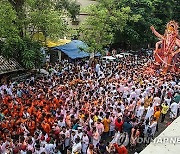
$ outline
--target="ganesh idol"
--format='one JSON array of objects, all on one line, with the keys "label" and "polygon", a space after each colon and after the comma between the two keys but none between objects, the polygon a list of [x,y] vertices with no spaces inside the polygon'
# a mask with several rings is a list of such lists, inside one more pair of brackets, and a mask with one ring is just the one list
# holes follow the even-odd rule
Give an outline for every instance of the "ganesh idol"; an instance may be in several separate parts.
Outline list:
[{"label": "ganesh idol", "polygon": [[156,64],[160,65],[162,69],[162,74],[166,74],[168,71],[173,70],[177,67],[178,67],[178,57],[180,50],[180,41],[178,38],[178,25],[175,21],[171,21],[167,24],[166,29],[164,35],[159,34],[155,29],[154,26],[152,26],[150,27],[153,33],[158,37],[160,41],[157,42],[155,48],[154,52],[154,56]]}]

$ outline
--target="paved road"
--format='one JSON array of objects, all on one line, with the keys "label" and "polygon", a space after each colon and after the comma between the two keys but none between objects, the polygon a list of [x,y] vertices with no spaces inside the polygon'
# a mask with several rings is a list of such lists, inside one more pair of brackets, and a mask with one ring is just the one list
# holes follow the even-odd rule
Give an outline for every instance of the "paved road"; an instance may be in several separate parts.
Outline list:
[{"label": "paved road", "polygon": [[[161,118],[161,116],[158,122],[158,130],[159,128],[158,132],[155,133],[155,137],[156,137],[160,134],[167,128],[169,123],[173,121],[169,118],[169,112],[166,116],[166,117],[163,123],[160,122]],[[143,144],[139,144],[141,145],[137,145],[137,153],[138,152],[142,151],[147,145]],[[127,150],[129,151],[128,154],[134,154],[136,151],[133,151],[129,149]]]}]

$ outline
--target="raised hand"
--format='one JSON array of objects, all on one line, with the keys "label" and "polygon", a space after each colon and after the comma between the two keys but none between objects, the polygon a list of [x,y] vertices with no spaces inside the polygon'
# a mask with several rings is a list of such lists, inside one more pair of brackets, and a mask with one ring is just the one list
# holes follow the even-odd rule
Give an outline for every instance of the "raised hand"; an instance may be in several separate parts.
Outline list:
[{"label": "raised hand", "polygon": [[155,29],[154,26],[151,26],[150,28],[154,33]]},{"label": "raised hand", "polygon": [[155,35],[160,39],[163,40],[164,39],[163,35],[159,34],[155,29],[154,26],[151,26],[150,28]]}]

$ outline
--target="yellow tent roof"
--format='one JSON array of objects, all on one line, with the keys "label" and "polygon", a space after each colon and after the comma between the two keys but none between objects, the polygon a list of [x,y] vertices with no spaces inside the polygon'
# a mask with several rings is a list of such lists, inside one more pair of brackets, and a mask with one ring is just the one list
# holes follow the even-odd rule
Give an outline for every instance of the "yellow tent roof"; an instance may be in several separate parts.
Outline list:
[{"label": "yellow tent roof", "polygon": [[47,47],[54,47],[63,45],[71,42],[71,40],[61,39],[57,41],[55,41],[47,40],[47,44],[46,42]]},{"label": "yellow tent roof", "polygon": [[[46,43],[47,47],[54,47],[66,44],[71,42],[71,40],[64,39],[60,39],[56,41],[54,40],[49,39],[51,38],[47,38]],[[34,39],[32,40],[38,40],[44,42],[45,42],[45,37],[42,32],[38,32],[40,33],[35,33],[32,38]]]}]

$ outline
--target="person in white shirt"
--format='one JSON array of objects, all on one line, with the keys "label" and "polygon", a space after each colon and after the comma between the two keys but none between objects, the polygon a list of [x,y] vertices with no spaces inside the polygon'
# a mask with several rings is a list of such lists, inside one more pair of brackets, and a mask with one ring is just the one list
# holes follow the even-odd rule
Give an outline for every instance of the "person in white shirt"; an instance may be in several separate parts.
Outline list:
[{"label": "person in white shirt", "polygon": [[99,142],[101,137],[99,133],[96,129],[97,128],[93,128],[93,137],[92,142],[95,149],[97,145]]},{"label": "person in white shirt", "polygon": [[78,138],[78,136],[81,140],[83,135],[82,128],[80,127],[78,127],[78,131],[77,129],[75,137]]},{"label": "person in white shirt", "polygon": [[134,98],[136,99],[137,97],[137,95],[135,91],[135,88],[133,88],[130,94],[130,97],[131,99]]},{"label": "person in white shirt", "polygon": [[155,106],[159,106],[161,102],[161,99],[157,96],[155,97],[154,97],[153,101],[155,105]]},{"label": "person in white shirt", "polygon": [[64,117],[60,117],[58,121],[58,126],[61,127],[65,127],[66,126],[65,121],[63,118]]},{"label": "person in white shirt", "polygon": [[137,97],[139,97],[141,93],[141,89],[139,88],[135,90]]},{"label": "person in white shirt", "polygon": [[41,148],[40,145],[41,144],[34,144],[34,149],[35,149],[33,153],[36,154],[40,153],[41,150],[39,149]]},{"label": "person in white shirt", "polygon": [[34,148],[32,139],[28,139],[27,144],[28,142],[27,146],[27,150],[32,150],[30,151],[34,152]]},{"label": "person in white shirt", "polygon": [[70,132],[69,128],[67,128],[65,134],[65,146],[66,148],[70,146]]},{"label": "person in white shirt", "polygon": [[129,93],[129,87],[126,85],[124,88],[123,98],[127,98],[127,97]]},{"label": "person in white shirt", "polygon": [[6,88],[7,94],[12,96],[13,95],[12,92],[12,88],[9,86]]},{"label": "person in white shirt", "polygon": [[96,64],[96,68],[94,69],[96,69],[96,73],[99,74],[100,70],[100,64]]},{"label": "person in white shirt", "polygon": [[7,140],[6,142],[2,143],[2,145],[0,147],[0,151],[2,154],[6,154],[10,152],[10,146],[9,148],[10,144]]},{"label": "person in white shirt", "polygon": [[109,136],[113,136],[115,131],[115,119],[116,119],[114,114],[112,113],[111,112],[110,121],[111,121],[110,124]]},{"label": "person in white shirt", "polygon": [[154,113],[154,109],[152,104],[151,102],[149,107],[148,105],[146,116],[145,115],[145,120],[147,120],[148,118],[149,122],[151,118]]},{"label": "person in white shirt", "polygon": [[82,145],[79,137],[78,136],[75,140],[75,142],[73,146],[72,147],[72,154],[79,153],[81,153]]},{"label": "person in white shirt", "polygon": [[146,90],[144,90],[143,94],[142,92],[142,97],[145,98],[149,95],[148,94]]},{"label": "person in white shirt", "polygon": [[117,73],[116,72],[115,79],[119,79],[119,74]]},{"label": "person in white shirt", "polygon": [[87,132],[84,132],[82,139],[82,150],[83,154],[86,154],[89,143],[89,139],[87,135]]},{"label": "person in white shirt", "polygon": [[72,130],[71,135],[71,139],[70,137],[71,144],[75,144],[75,140],[77,136],[76,135],[76,131],[78,130]]},{"label": "person in white shirt", "polygon": [[141,94],[139,97],[139,99],[140,103],[144,103],[144,96],[143,98]]},{"label": "person in white shirt", "polygon": [[177,116],[178,108],[178,104],[175,102],[173,102],[170,107],[171,111],[170,116],[171,119],[175,119]]},{"label": "person in white shirt", "polygon": [[129,105],[131,100],[130,96],[131,95],[127,95],[127,99],[126,97],[128,103]]},{"label": "person in white shirt", "polygon": [[121,84],[120,83],[119,92],[122,92],[123,94],[124,90],[124,86],[125,85]]},{"label": "person in white shirt", "polygon": [[141,119],[145,109],[144,108],[144,103],[142,103],[137,112],[137,115],[139,122]]},{"label": "person in white shirt", "polygon": [[54,149],[55,151],[56,145],[55,143],[48,143],[46,144],[45,145],[45,149],[47,152],[48,153],[53,153]]},{"label": "person in white shirt", "polygon": [[22,122],[20,126],[21,128],[24,132],[24,136],[28,136],[26,135],[29,134],[29,132],[26,127]]},{"label": "person in white shirt", "polygon": [[170,106],[171,100],[172,99],[168,96],[167,96],[164,101],[169,105],[167,106]]},{"label": "person in white shirt", "polygon": [[[41,147],[40,148],[40,152],[38,152],[42,154],[43,153],[48,154],[45,148],[45,146]],[[53,150],[53,152],[54,152],[54,151]]]},{"label": "person in white shirt", "polygon": [[122,112],[123,113],[124,113],[125,107],[124,103],[122,102],[121,101],[119,108],[120,106],[120,108]]},{"label": "person in white shirt", "polygon": [[156,130],[157,126],[157,122],[155,117],[154,117],[152,122],[150,126],[150,127],[152,131],[151,133],[152,137],[154,137]]}]

